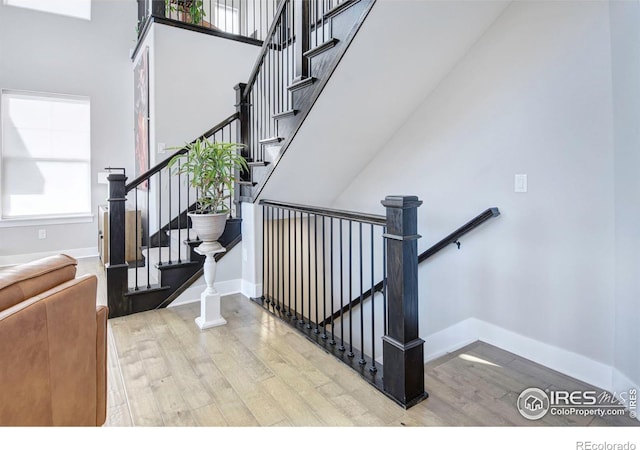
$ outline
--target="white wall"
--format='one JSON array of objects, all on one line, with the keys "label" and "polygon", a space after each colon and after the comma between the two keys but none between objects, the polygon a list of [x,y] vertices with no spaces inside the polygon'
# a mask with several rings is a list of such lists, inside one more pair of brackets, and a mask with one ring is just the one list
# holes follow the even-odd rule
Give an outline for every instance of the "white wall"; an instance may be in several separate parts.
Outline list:
[{"label": "white wall", "polygon": [[[107,186],[97,184],[97,172],[108,166],[125,167],[128,173],[133,173],[133,79],[129,50],[134,46],[136,37],[137,3],[133,0],[112,1],[94,0],[92,4],[92,20],[88,21],[7,6],[0,3],[0,88],[89,96],[91,100],[92,190],[92,211],[97,214],[99,204],[106,204]],[[70,249],[94,249],[97,255],[97,222],[94,217],[93,223],[0,228],[0,256],[60,251]],[[47,229],[47,239],[37,239],[39,229]],[[2,258],[5,263],[11,263],[10,258]]]},{"label": "white wall", "polygon": [[615,260],[616,267],[615,340],[614,365],[618,372],[615,376],[614,385],[618,390],[628,389],[632,383],[640,389],[640,359],[637,354],[640,341],[640,328],[637,323],[640,318],[640,252],[640,207],[638,203],[640,196],[640,178],[637,170],[640,166],[640,3],[636,1],[614,1],[610,3],[611,21],[613,93],[615,176]]},{"label": "white wall", "polygon": [[152,154],[152,164],[170,155],[157,153],[157,143],[164,143],[167,147],[180,146],[194,139],[235,112],[235,84],[247,81],[261,47],[230,40],[193,32],[170,26],[156,24],[153,28],[154,37],[151,62],[153,77],[151,110],[152,120],[151,130]]},{"label": "white wall", "polygon": [[[471,317],[554,348],[611,366],[614,346],[614,194],[611,63],[608,4],[604,2],[513,2],[429,95],[388,142],[382,144],[378,154],[333,203],[336,208],[384,213],[379,201],[389,194],[417,194],[424,203],[419,212],[420,251],[425,249],[486,208],[498,206],[503,214],[463,238],[460,252],[453,245],[420,267],[420,328],[424,338]],[[529,174],[529,193],[514,194],[515,173]],[[424,354],[431,353],[428,340]]]}]

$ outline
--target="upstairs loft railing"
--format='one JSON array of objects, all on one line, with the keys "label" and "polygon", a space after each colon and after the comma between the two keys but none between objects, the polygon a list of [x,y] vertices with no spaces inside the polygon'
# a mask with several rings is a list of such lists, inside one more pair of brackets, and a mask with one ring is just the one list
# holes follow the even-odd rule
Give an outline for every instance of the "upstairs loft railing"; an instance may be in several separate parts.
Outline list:
[{"label": "upstairs loft railing", "polygon": [[142,36],[145,26],[150,18],[178,26],[182,24],[189,29],[204,31],[208,30],[215,34],[245,38],[256,43],[263,41],[267,35],[278,4],[278,0],[138,0],[138,36]]},{"label": "upstairs loft railing", "polygon": [[[382,202],[388,213],[382,216],[262,200],[263,294],[257,301],[356,371],[367,381],[404,407],[410,407],[427,396],[424,390],[423,342],[418,334],[417,263],[417,209],[421,202],[415,197],[389,196]],[[364,307],[344,307],[353,296],[363,295],[380,278],[387,280],[382,290]],[[330,323],[320,321],[333,312],[339,312],[338,318]]]}]

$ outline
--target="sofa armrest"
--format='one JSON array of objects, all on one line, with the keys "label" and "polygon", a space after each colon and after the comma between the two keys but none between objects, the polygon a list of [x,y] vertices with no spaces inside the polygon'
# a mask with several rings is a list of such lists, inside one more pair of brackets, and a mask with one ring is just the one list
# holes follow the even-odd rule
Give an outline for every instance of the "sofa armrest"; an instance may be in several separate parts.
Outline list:
[{"label": "sofa armrest", "polygon": [[104,424],[106,420],[107,400],[107,328],[108,308],[105,306],[99,306],[96,311],[96,388],[96,425],[100,426]]}]

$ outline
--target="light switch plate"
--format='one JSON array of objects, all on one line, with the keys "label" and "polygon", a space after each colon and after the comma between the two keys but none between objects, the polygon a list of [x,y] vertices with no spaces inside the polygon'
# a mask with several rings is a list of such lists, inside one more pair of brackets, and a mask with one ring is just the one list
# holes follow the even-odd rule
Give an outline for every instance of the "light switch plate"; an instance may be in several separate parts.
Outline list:
[{"label": "light switch plate", "polygon": [[528,184],[527,175],[525,174],[515,174],[515,185],[514,189],[516,193],[524,193],[528,192]]}]

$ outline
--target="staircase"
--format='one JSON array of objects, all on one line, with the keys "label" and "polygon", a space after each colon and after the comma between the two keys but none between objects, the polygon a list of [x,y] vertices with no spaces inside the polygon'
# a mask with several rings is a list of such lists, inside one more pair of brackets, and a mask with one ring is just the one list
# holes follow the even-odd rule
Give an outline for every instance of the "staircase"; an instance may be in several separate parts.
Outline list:
[{"label": "staircase", "polygon": [[[244,143],[243,155],[248,162],[249,170],[238,174],[238,182],[229,205],[231,211],[224,234],[219,241],[228,251],[241,241],[240,202],[254,202],[270,178],[372,7],[376,0],[280,0],[254,68],[246,83],[236,85],[236,112],[202,135],[217,141]],[[203,257],[193,251],[200,243],[192,228],[186,213],[196,208],[194,203],[197,193],[188,187],[188,177],[173,174],[167,167],[170,157],[128,183],[125,174],[115,173],[109,174],[109,262],[107,266],[108,304],[111,318],[167,306],[202,275]],[[127,264],[124,257],[125,239],[124,213],[127,206],[142,211],[144,232],[136,247],[141,249],[144,259]],[[150,234],[151,223],[156,223],[158,231]],[[175,152],[185,154],[186,149]]]}]

